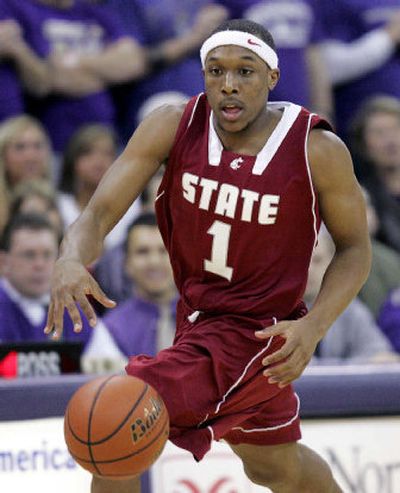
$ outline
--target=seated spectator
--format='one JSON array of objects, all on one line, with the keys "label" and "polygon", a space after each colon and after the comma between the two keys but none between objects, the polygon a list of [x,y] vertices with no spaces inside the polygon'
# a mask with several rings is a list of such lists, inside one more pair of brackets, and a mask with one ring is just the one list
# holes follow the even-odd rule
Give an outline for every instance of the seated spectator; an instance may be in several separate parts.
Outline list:
[{"label": "seated spectator", "polygon": [[63,151],[64,146],[76,128],[86,123],[97,122],[109,125],[114,125],[115,111],[109,86],[137,78],[143,76],[147,70],[143,51],[133,37],[128,35],[117,15],[108,7],[81,0],[68,1],[62,0],[7,0],[12,19],[19,28],[19,35],[15,33],[13,42],[7,45],[8,51],[5,55],[14,62],[25,89],[32,97],[29,102],[29,111],[37,116],[47,128],[55,150],[59,153]]},{"label": "seated spectator", "polygon": [[106,4],[115,9],[125,22],[125,26],[134,38],[138,40],[145,49],[150,72],[146,78],[125,87],[122,94],[118,87],[116,98],[120,111],[119,115],[120,129],[124,142],[129,139],[140,118],[138,114],[143,103],[151,96],[157,93],[167,91],[177,91],[188,96],[192,96],[204,90],[204,86],[198,50],[203,42],[220,23],[227,18],[228,14],[225,8],[210,0],[200,0],[185,2],[181,0],[106,0]]},{"label": "seated spectator", "polygon": [[[107,287],[107,291],[110,298],[119,303],[126,300],[131,297],[132,289],[132,281],[126,270],[125,265],[126,249],[124,244],[118,244],[118,245],[105,251],[102,256],[96,264],[94,268],[94,275],[99,284]],[[157,193],[163,174],[163,170],[159,170],[151,179],[141,194],[141,204],[142,212],[147,212],[154,213],[154,206]]]},{"label": "seated spectator", "polygon": [[154,213],[146,213],[141,215],[134,221],[129,230],[126,242],[126,270],[131,280],[133,287],[130,299],[108,312],[92,333],[90,341],[85,352],[86,368],[92,367],[98,371],[103,362],[115,360],[125,362],[128,356],[143,353],[153,355],[172,344],[175,331],[175,305],[177,296],[168,256],[159,231]]},{"label": "seated spectator", "polygon": [[393,348],[400,354],[400,281],[399,283],[399,287],[393,290],[384,302],[381,307],[378,319],[378,324],[382,331],[389,340]]},{"label": "seated spectator", "polygon": [[[312,363],[317,364],[338,364],[361,363],[375,363],[393,362],[398,360],[396,354],[391,350],[389,342],[383,335],[376,324],[371,311],[356,297],[332,325],[328,332],[318,345]],[[319,236],[319,242],[313,254],[309,271],[309,276],[304,297],[305,302],[310,306],[314,301],[320,289],[325,271],[334,254],[334,244],[326,230],[323,229]]]},{"label": "seated spectator", "polygon": [[48,137],[43,127],[38,120],[28,115],[13,116],[0,124],[0,226],[4,227],[6,221],[9,215],[10,199],[13,190],[15,186],[24,181],[38,178],[50,180],[52,171],[51,162],[52,155]]},{"label": "seated spectator", "polygon": [[[0,341],[14,342],[25,341],[38,341],[50,338],[43,332],[47,316],[47,307],[50,296],[50,283],[52,273],[58,253],[58,233],[48,220],[44,216],[29,214],[14,217],[6,227],[2,240],[3,260],[3,277],[0,281]],[[69,316],[65,313],[63,339],[86,342],[91,330],[87,321],[83,318],[84,327],[81,333],[75,333]]]},{"label": "seated spectator", "polygon": [[64,228],[63,221],[57,203],[57,195],[55,189],[47,180],[39,179],[34,180],[24,181],[15,187],[11,196],[11,201],[10,208],[12,217],[22,214],[33,213],[46,216],[58,233],[60,240],[63,234]]},{"label": "seated spectator", "polygon": [[[78,129],[70,139],[63,156],[63,170],[61,184],[62,192],[59,197],[59,208],[66,228],[73,222],[88,203],[103,176],[116,158],[117,152],[117,139],[113,130],[109,127],[99,124],[88,124]],[[105,243],[106,248],[110,248],[124,241],[127,227],[137,214],[140,207],[140,201],[136,201],[121,220],[107,237]]]},{"label": "seated spectator", "polygon": [[400,98],[400,59],[398,51],[400,40],[400,6],[398,0],[382,0],[378,2],[370,0],[318,0],[321,18],[324,25],[325,36],[327,40],[322,44],[322,52],[332,83],[336,84],[335,95],[336,120],[339,132],[342,136],[346,138],[349,123],[354,114],[365,101],[377,94],[385,94]]},{"label": "seated spectator", "polygon": [[280,81],[269,96],[269,100],[282,101],[290,101],[307,107],[329,118],[332,118],[332,94],[331,85],[326,74],[326,68],[320,52],[319,44],[324,40],[324,35],[320,20],[319,4],[313,0],[293,0],[289,2],[280,0],[219,0],[219,2],[228,8],[232,18],[245,18],[259,23],[270,31],[274,39],[276,45],[281,73]]},{"label": "seated spectator", "polygon": [[380,241],[376,237],[377,233],[380,228],[379,218],[373,205],[371,199],[370,194],[364,189],[363,191],[366,202],[367,217],[369,232],[371,237],[372,255],[372,260],[370,273],[367,280],[361,289],[359,295],[360,300],[366,304],[376,318],[382,304],[389,294],[389,292],[399,285],[400,281],[400,253]]},{"label": "seated spectator", "polygon": [[7,0],[0,0],[0,85],[1,89],[0,94],[0,122],[10,117],[24,112],[23,90],[19,78],[12,60],[9,55],[9,47],[19,39],[21,34],[19,26],[11,18],[11,14]]},{"label": "seated spectator", "polygon": [[351,127],[350,136],[350,147],[354,158],[356,174],[370,195],[379,218],[380,226],[377,234],[377,238],[400,252],[400,100],[385,96],[380,96],[368,100],[354,117]]}]

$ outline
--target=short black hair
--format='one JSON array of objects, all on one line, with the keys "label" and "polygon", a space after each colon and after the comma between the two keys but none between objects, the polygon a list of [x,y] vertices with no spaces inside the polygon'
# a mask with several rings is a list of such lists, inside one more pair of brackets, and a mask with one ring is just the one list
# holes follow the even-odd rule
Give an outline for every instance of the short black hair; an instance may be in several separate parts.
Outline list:
[{"label": "short black hair", "polygon": [[128,247],[130,234],[133,230],[135,228],[139,226],[151,226],[158,227],[157,220],[155,213],[151,212],[144,212],[137,216],[131,223],[128,227],[124,244],[124,248],[125,254],[128,250]]},{"label": "short black hair", "polygon": [[250,20],[246,19],[231,19],[222,22],[213,32],[212,35],[218,32],[227,31],[239,31],[248,33],[253,35],[257,37],[263,41],[271,48],[276,52],[276,48],[274,40],[272,34],[262,25]]},{"label": "short black hair", "polygon": [[58,234],[55,228],[45,215],[34,213],[25,213],[23,214],[19,214],[13,217],[7,224],[2,235],[0,245],[0,250],[9,252],[13,236],[18,230],[30,230],[37,231],[48,230],[53,233],[58,244]]}]

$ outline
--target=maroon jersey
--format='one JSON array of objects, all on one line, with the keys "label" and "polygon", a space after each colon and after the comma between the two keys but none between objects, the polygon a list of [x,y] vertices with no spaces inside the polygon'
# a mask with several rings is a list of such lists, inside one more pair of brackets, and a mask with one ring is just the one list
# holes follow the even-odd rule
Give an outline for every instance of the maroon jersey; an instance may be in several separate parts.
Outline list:
[{"label": "maroon jersey", "polygon": [[183,301],[191,309],[217,314],[245,314],[260,320],[274,318],[278,320],[300,316],[304,307],[301,300],[305,287],[310,259],[315,244],[320,223],[316,193],[312,184],[306,149],[309,132],[314,127],[331,128],[325,121],[301,107],[290,103],[267,103],[272,107],[283,109],[282,117],[266,144],[257,156],[237,154],[224,149],[212,124],[212,111],[204,94],[190,100],[183,114],[156,201],[156,208],[160,230],[169,253],[177,286]]}]

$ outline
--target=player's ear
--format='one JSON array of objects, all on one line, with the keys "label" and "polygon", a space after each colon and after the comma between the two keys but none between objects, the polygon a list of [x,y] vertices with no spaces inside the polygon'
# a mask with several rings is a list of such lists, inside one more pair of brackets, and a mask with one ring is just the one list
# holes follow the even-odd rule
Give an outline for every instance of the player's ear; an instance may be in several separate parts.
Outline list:
[{"label": "player's ear", "polygon": [[268,72],[267,76],[268,80],[268,87],[270,91],[274,89],[278,82],[280,77],[280,71],[277,67],[277,69],[269,69]]}]

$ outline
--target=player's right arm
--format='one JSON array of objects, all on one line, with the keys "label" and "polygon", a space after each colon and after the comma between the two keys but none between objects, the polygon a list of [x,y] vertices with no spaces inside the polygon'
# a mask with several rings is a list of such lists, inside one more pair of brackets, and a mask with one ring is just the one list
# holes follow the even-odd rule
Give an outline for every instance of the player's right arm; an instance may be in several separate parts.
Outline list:
[{"label": "player's right arm", "polygon": [[164,106],[151,114],[136,130],[122,153],[113,164],[103,178],[87,206],[76,221],[68,229],[62,242],[60,257],[56,263],[52,279],[51,299],[45,333],[53,333],[53,338],[59,338],[63,329],[63,312],[67,309],[73,322],[75,331],[81,331],[82,321],[76,305],[78,303],[92,326],[96,323],[95,313],[86,296],[91,295],[108,308],[114,306],[114,302],[107,297],[86,269],[101,253],[105,237],[120,219],[144,188],[149,180],[167,158],[172,147],[179,122],[183,112],[183,106]]}]

